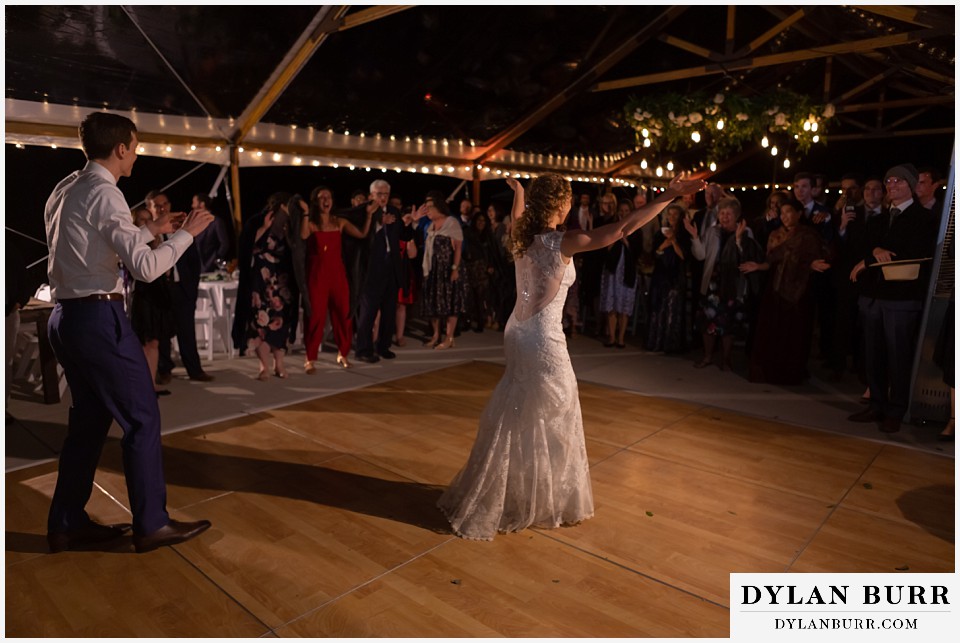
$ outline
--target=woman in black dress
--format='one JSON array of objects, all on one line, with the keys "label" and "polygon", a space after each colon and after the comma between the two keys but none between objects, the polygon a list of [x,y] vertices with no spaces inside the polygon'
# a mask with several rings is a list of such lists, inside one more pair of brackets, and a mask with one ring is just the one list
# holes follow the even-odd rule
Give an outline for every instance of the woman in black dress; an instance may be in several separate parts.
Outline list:
[{"label": "woman in black dress", "polygon": [[[175,334],[175,319],[173,313],[173,285],[168,275],[164,274],[152,282],[134,281],[134,286],[130,310],[131,325],[142,345],[157,396],[170,395],[170,390],[157,388],[156,379],[159,354],[159,340],[170,340]],[[147,208],[139,208],[132,213],[135,225],[141,227],[153,217]],[[161,241],[158,236],[150,245],[155,248]]]}]

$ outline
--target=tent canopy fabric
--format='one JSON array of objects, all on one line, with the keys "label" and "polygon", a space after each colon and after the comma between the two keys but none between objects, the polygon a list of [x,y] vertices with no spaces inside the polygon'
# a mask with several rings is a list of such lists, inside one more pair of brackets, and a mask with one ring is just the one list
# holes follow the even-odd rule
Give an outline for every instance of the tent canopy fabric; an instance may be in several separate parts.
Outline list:
[{"label": "tent canopy fabric", "polygon": [[[236,158],[240,165],[358,165],[389,171],[417,171],[467,178],[496,178],[498,169],[526,172],[549,168],[572,176],[655,178],[638,165],[635,133],[622,119],[623,106],[631,96],[665,92],[720,91],[754,95],[782,86],[837,105],[839,118],[826,139],[835,143],[908,138],[950,149],[954,138],[954,8],[952,4],[921,7],[785,6],[417,6],[6,6],[6,139],[8,143],[76,146],[76,125],[91,108],[129,114],[137,122],[144,154],[229,164],[232,145],[245,148]],[[690,166],[698,151],[674,154],[679,167]],[[757,170],[741,159],[744,173]],[[822,168],[837,175],[846,168]]]}]

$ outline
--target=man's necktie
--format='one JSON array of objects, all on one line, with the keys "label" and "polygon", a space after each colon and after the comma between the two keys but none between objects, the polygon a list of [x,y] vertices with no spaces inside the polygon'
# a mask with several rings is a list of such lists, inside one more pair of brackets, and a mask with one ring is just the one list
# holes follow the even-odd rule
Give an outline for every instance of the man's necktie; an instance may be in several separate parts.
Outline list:
[{"label": "man's necktie", "polygon": [[890,218],[890,226],[892,227],[896,217],[901,213],[900,208],[892,207],[889,212]]}]

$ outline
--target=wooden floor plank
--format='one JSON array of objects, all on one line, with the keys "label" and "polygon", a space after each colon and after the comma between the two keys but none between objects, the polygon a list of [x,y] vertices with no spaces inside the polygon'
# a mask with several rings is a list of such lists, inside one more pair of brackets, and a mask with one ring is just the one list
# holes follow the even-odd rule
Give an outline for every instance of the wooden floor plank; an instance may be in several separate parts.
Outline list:
[{"label": "wooden floor plank", "polygon": [[811,537],[830,511],[825,502],[728,477],[626,450],[591,469],[597,515],[577,528],[556,532],[563,540],[721,604],[727,604],[730,572],[783,572],[807,539]]},{"label": "wooden floor plank", "polygon": [[789,571],[798,572],[882,573],[893,574],[898,572],[925,573],[951,573],[955,572],[954,557],[954,536],[951,518],[951,530],[940,532],[902,521],[839,507],[791,567]]},{"label": "wooden floor plank", "polygon": [[[832,571],[953,571],[953,459],[752,418],[676,400],[663,400],[596,385],[580,385],[597,516],[572,529],[524,531],[483,543],[455,539],[435,504],[444,486],[462,466],[473,443],[479,417],[504,369],[501,365],[473,363],[451,367],[163,436],[169,508],[176,519],[209,518],[215,526],[196,540],[137,556],[128,537],[95,551],[45,555],[46,516],[56,479],[56,462],[6,474],[7,633],[16,636],[269,636],[531,636],[593,636],[726,637],[729,572]],[[111,437],[105,448],[88,512],[100,522],[130,521],[118,440]]]},{"label": "wooden floor plank", "polygon": [[530,532],[501,537],[487,544],[459,540],[446,544],[375,582],[332,603],[278,631],[278,635],[321,636],[408,637],[430,636],[485,637],[503,636],[518,637],[562,636],[567,637],[678,637],[682,636],[723,637],[728,636],[728,610],[566,546],[547,536]]}]

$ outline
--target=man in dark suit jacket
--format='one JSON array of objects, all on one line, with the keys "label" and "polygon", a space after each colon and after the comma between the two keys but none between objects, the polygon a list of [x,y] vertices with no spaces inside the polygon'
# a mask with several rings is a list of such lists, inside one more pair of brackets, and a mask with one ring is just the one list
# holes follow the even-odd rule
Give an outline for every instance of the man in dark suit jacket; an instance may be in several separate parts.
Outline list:
[{"label": "man in dark suit jacket", "polygon": [[931,262],[921,262],[919,277],[911,280],[893,280],[877,265],[895,261],[930,258],[935,250],[937,234],[936,222],[930,212],[914,199],[913,191],[919,175],[913,165],[906,164],[893,167],[886,173],[885,182],[891,205],[888,216],[877,215],[867,221],[867,247],[863,259],[852,271],[851,279],[861,281],[859,308],[863,327],[866,371],[870,392],[870,407],[847,418],[856,422],[878,422],[881,431],[890,433],[898,431],[908,406],[914,357],[919,338],[921,319],[931,273]]},{"label": "man in dark suit jacket", "polygon": [[[196,244],[191,244],[175,264],[173,271],[173,310],[175,321],[176,335],[181,359],[190,379],[198,381],[211,381],[215,378],[203,371],[196,343],[195,316],[201,269],[201,260]],[[171,355],[171,343],[169,339],[161,338],[159,344],[159,357],[156,380],[159,385],[171,382],[174,365]],[[159,190],[149,192],[145,200],[147,207],[156,218],[170,211],[171,205],[168,196]]]},{"label": "man in dark suit jacket", "polygon": [[[401,261],[399,244],[400,236],[400,212],[388,204],[391,186],[385,181],[377,180],[371,184],[369,208],[375,207],[371,228],[365,240],[366,269],[360,283],[359,306],[355,355],[358,360],[375,364],[380,358],[391,359],[397,356],[390,349],[395,323]],[[373,340],[373,325],[379,312],[380,317],[376,347]]]}]

